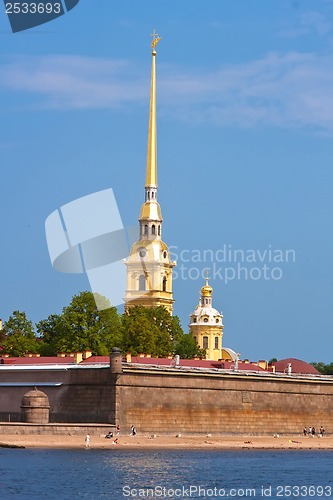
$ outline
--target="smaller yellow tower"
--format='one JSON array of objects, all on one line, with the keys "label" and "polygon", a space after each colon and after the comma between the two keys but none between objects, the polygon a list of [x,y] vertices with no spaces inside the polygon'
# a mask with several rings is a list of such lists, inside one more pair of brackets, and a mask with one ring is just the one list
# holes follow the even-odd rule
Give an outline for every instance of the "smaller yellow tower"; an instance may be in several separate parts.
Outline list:
[{"label": "smaller yellow tower", "polygon": [[213,290],[208,281],[208,275],[206,278],[206,284],[201,289],[201,294],[198,305],[195,310],[190,316],[190,333],[195,339],[200,347],[206,350],[207,359],[209,359],[217,361],[222,358],[222,340],[224,324],[223,323],[223,315],[212,307],[212,296]]}]

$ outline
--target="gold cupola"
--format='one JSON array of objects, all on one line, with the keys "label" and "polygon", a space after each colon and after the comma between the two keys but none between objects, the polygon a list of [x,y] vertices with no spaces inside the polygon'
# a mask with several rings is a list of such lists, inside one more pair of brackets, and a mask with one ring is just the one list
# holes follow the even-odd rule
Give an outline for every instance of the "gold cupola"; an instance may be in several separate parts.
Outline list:
[{"label": "gold cupola", "polygon": [[198,304],[194,311],[190,316],[190,326],[189,324],[190,334],[193,336],[200,348],[205,349],[207,358],[216,361],[222,358],[222,341],[224,324],[223,326],[223,315],[212,306],[212,301],[213,289],[209,284],[208,272],[207,271],[205,284],[201,289],[201,296]]},{"label": "gold cupola", "polygon": [[209,279],[207,275],[206,278],[206,283],[201,289],[201,296],[204,297],[211,297],[213,292],[213,288],[209,285]]},{"label": "gold cupola", "polygon": [[140,305],[148,307],[164,306],[171,314],[173,302],[172,289],[172,268],[177,264],[171,260],[169,249],[162,239],[162,215],[160,206],[157,201],[157,144],[156,121],[156,47],[161,38],[154,31],[152,43],[152,58],[148,136],[146,169],[145,190],[145,200],[141,207],[139,219],[139,240],[133,244],[128,258],[125,262],[127,269],[127,285],[125,301],[125,309],[135,305]]}]

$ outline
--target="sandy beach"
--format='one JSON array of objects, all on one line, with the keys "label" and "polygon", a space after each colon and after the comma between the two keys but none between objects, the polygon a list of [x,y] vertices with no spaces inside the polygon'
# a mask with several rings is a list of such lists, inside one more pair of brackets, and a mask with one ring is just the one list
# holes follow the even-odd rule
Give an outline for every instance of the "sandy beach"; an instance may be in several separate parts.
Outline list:
[{"label": "sandy beach", "polygon": [[[326,436],[322,438],[317,437],[291,436],[268,437],[248,436],[227,437],[215,436],[185,436],[145,435],[139,434],[133,437],[128,435],[119,435],[117,444],[113,444],[113,439],[107,439],[103,436],[90,436],[90,449],[208,449],[287,449],[333,449],[333,436]],[[26,448],[54,448],[85,449],[85,436],[61,435],[8,435],[0,435],[0,447],[4,445],[10,445],[23,446]]]}]

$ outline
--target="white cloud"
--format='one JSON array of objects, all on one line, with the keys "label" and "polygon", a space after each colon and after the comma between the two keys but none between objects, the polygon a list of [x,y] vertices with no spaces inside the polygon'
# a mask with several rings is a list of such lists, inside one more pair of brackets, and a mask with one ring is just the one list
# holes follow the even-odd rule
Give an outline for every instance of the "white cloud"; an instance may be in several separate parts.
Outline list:
[{"label": "white cloud", "polygon": [[[194,122],[208,122],[213,125],[240,126],[244,127],[262,125],[285,127],[305,127],[331,135],[333,128],[333,56],[291,52],[284,54],[271,53],[261,59],[242,64],[223,66],[208,70],[204,69],[170,66],[159,64],[158,81],[158,101],[164,114],[170,114],[176,119]],[[14,96],[23,94],[30,103],[32,95],[36,106],[47,108],[80,109],[111,108],[132,105],[147,105],[149,89],[149,66],[142,67],[129,62],[71,56],[44,56],[20,58],[0,68],[0,87],[5,88],[7,97],[12,90]]]},{"label": "white cloud", "polygon": [[332,23],[328,21],[326,17],[322,14],[318,12],[314,11],[307,11],[300,14],[300,15],[295,25],[286,24],[280,32],[280,36],[287,38],[296,38],[301,36],[312,35],[314,33],[320,37],[324,36],[330,32],[332,28]]},{"label": "white cloud", "polygon": [[245,64],[230,66],[208,73],[175,75],[161,81],[165,99],[172,96],[169,107],[175,102],[178,107],[178,114],[192,120],[212,122],[218,124],[243,126],[268,125],[283,127],[311,127],[331,134],[333,127],[333,56],[316,56],[312,54],[289,53],[284,55],[270,54],[262,59]]},{"label": "white cloud", "polygon": [[92,108],[115,107],[127,102],[135,102],[145,97],[144,86],[138,82],[132,68],[126,61],[114,61],[76,56],[52,56],[30,57],[19,57],[13,62],[3,65],[0,76],[0,85],[11,90],[43,96],[42,106],[50,108]]},{"label": "white cloud", "polygon": [[330,31],[332,26],[330,22],[326,18],[325,16],[317,12],[313,11],[306,11],[301,16],[300,23],[303,27],[315,30],[318,35],[322,36],[326,34]]}]

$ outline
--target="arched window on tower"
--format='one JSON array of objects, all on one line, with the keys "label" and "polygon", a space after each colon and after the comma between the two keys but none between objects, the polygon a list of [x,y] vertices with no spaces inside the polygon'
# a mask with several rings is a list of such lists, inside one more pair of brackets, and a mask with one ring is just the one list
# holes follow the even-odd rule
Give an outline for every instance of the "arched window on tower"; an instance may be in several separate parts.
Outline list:
[{"label": "arched window on tower", "polygon": [[139,280],[139,291],[145,291],[146,289],[146,277],[144,275],[140,275]]},{"label": "arched window on tower", "polygon": [[144,234],[147,235],[148,233],[148,226],[149,225],[145,224],[144,229]]},{"label": "arched window on tower", "polygon": [[163,277],[162,288],[163,292],[166,292],[167,278],[165,276]]},{"label": "arched window on tower", "polygon": [[152,225],[152,235],[155,235],[156,233],[156,226],[154,225]]},{"label": "arched window on tower", "polygon": [[203,349],[208,349],[208,336],[204,336],[203,339]]},{"label": "arched window on tower", "polygon": [[215,343],[214,349],[215,347],[215,349],[219,349],[219,337],[215,337],[214,341]]},{"label": "arched window on tower", "polygon": [[161,227],[162,226],[158,225],[158,235],[161,236]]}]

